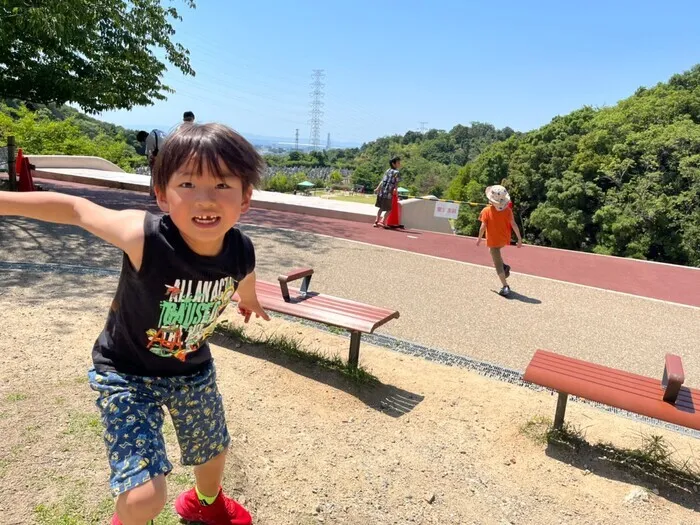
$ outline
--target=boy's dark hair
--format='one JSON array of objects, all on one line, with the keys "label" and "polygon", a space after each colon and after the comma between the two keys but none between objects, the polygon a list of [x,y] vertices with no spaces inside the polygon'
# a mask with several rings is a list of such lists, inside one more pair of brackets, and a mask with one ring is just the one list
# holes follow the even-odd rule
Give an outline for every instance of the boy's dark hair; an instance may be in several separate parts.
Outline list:
[{"label": "boy's dark hair", "polygon": [[[264,163],[263,159],[249,142],[232,129],[222,124],[210,123],[203,124],[187,123],[178,128],[167,138],[161,148],[153,170],[154,187],[164,192],[173,175],[190,161],[194,161],[200,173],[205,165],[215,175],[221,178],[229,172],[241,179],[244,192],[251,186],[255,187],[259,184]],[[223,171],[220,162],[224,167]]]},{"label": "boy's dark hair", "polygon": [[397,162],[401,160],[402,159],[398,156],[395,156],[391,158],[389,162],[390,162],[390,166],[391,168],[395,168],[396,161]]},{"label": "boy's dark hair", "polygon": [[149,134],[147,131],[139,131],[136,136],[137,141],[140,142],[144,142],[147,138]]},{"label": "boy's dark hair", "polygon": [[195,116],[193,112],[191,111],[185,111],[183,114],[183,121],[187,122],[189,121],[193,121],[195,120]]}]

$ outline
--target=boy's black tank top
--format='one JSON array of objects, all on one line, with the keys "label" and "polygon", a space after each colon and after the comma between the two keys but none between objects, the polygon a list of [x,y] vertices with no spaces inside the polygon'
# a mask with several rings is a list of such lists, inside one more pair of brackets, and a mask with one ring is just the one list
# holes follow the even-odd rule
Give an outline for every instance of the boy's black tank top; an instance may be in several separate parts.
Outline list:
[{"label": "boy's black tank top", "polygon": [[124,253],[118,287],[103,330],[93,348],[93,364],[99,372],[112,371],[141,376],[165,377],[192,374],[204,369],[212,359],[206,340],[214,330],[217,318],[230,301],[240,281],[255,269],[254,249],[251,240],[234,227],[227,233],[220,254],[212,257],[200,256],[191,250],[168,215],[162,216],[147,213],[144,222],[145,238],[141,268],[137,271]]}]

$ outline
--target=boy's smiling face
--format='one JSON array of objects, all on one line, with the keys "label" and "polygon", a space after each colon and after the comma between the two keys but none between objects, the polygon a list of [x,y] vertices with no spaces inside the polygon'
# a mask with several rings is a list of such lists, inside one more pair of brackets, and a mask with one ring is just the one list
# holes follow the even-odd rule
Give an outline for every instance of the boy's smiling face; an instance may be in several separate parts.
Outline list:
[{"label": "boy's smiling face", "polygon": [[222,248],[225,235],[238,221],[241,215],[249,209],[252,192],[252,186],[244,191],[241,179],[229,171],[223,163],[219,161],[218,177],[205,163],[199,163],[191,160],[173,174],[164,192],[156,190],[158,204],[161,210],[169,214],[189,247],[197,254],[207,256],[217,255]]}]

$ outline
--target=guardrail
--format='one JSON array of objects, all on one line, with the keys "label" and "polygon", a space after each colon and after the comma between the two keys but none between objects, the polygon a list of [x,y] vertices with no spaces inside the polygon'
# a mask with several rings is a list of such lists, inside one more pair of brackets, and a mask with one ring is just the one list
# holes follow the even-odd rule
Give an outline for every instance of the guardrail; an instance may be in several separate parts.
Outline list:
[{"label": "guardrail", "polygon": [[423,196],[424,197],[416,196],[404,196],[399,194],[399,197],[403,199],[411,199],[428,200],[438,202],[452,203],[461,204],[465,204],[473,207],[482,206],[487,206],[489,203],[481,203],[477,202],[463,201],[443,199],[436,198]]}]

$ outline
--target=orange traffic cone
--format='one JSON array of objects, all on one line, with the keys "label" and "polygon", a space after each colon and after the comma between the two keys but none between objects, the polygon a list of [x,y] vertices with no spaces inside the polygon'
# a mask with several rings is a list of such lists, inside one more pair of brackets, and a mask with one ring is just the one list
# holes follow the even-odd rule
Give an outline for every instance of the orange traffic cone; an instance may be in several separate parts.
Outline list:
[{"label": "orange traffic cone", "polygon": [[401,212],[400,205],[398,199],[398,193],[395,189],[392,196],[392,208],[389,214],[386,219],[386,226],[392,228],[403,228],[403,225],[401,223]]},{"label": "orange traffic cone", "polygon": [[29,160],[27,157],[25,157],[21,148],[19,148],[16,161],[16,172],[19,178],[18,189],[20,192],[35,191],[36,189],[33,182]]}]

